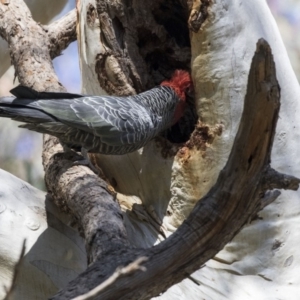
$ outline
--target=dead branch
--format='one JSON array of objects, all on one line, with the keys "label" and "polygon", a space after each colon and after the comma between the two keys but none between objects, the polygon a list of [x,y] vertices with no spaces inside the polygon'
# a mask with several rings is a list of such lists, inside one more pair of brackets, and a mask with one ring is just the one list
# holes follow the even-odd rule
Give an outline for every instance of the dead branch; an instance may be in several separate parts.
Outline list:
[{"label": "dead branch", "polygon": [[107,279],[98,286],[89,292],[83,295],[77,297],[72,300],[85,300],[94,299],[94,297],[98,296],[102,291],[111,285],[120,277],[125,275],[129,275],[137,270],[146,271],[145,267],[141,266],[141,262],[142,263],[148,260],[148,258],[146,257],[140,257],[133,262],[128,265],[128,266],[121,268],[117,268],[117,270]]},{"label": "dead branch", "polygon": [[271,190],[276,188],[278,189],[282,189],[286,190],[288,189],[293,190],[297,190],[298,188],[298,178],[281,173],[271,168],[269,168],[265,171],[264,178],[262,183],[264,191],[265,190]]},{"label": "dead branch", "polygon": [[60,19],[47,26],[44,26],[44,28],[48,33],[50,55],[52,59],[61,54],[61,52],[69,46],[69,44],[76,40],[77,36],[76,35],[76,10],[74,9],[66,15]]}]

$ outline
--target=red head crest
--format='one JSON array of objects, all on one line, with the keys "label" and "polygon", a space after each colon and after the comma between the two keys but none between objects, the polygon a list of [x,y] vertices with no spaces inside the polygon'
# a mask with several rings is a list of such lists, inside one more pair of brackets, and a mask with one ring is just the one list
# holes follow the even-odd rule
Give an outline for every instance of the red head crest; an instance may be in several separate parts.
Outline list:
[{"label": "red head crest", "polygon": [[172,88],[176,93],[181,100],[185,101],[186,97],[186,93],[188,89],[193,87],[193,83],[190,75],[187,71],[181,70],[176,70],[173,74],[170,80],[166,80],[161,83],[162,86],[168,86]]}]

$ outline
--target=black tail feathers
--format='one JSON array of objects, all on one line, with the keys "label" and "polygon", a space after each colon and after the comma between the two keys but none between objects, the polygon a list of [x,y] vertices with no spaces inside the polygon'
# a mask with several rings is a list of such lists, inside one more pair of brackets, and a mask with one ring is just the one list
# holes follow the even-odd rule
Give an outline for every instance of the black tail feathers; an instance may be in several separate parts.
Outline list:
[{"label": "black tail feathers", "polygon": [[30,88],[25,86],[19,85],[11,90],[10,93],[14,95],[14,96],[18,98],[29,99],[36,99],[34,100],[41,99],[70,99],[82,97],[82,95],[78,94],[67,93],[53,92],[38,92]]},{"label": "black tail feathers", "polygon": [[10,118],[16,121],[24,122],[29,123],[37,123],[52,122],[56,120],[43,112],[36,109],[29,108],[18,106],[0,106],[0,117]]}]

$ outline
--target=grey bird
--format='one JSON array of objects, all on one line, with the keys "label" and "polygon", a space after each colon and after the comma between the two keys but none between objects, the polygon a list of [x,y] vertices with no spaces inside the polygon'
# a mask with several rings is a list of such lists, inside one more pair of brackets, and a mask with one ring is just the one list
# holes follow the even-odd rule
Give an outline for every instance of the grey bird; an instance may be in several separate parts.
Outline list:
[{"label": "grey bird", "polygon": [[134,151],[142,147],[150,140],[156,136],[162,131],[176,123],[183,114],[185,106],[185,95],[192,85],[191,77],[188,72],[181,70],[176,70],[171,79],[163,82],[157,87],[137,95],[124,97],[108,96],[91,96],[65,93],[43,92],[37,92],[27,87],[19,86],[10,91],[16,97],[0,97],[0,117],[6,117],[18,121],[25,122],[20,127],[42,133],[46,133],[57,137],[62,144],[77,151],[84,149],[88,152],[93,153],[111,154],[120,155]]}]

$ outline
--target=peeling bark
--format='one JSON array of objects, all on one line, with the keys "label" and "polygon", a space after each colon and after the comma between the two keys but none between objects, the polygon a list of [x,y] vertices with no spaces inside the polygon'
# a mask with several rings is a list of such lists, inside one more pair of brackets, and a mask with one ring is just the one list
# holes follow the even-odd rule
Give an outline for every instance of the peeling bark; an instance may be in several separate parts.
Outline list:
[{"label": "peeling bark", "polygon": [[189,27],[192,31],[197,32],[199,31],[203,23],[205,22],[209,15],[208,9],[212,2],[211,0],[193,0],[193,3],[189,19]]},{"label": "peeling bark", "polygon": [[[153,1],[128,3],[119,1],[111,1],[97,0],[99,1],[82,2],[78,5],[80,12],[84,13],[85,22],[81,22],[81,26],[94,27],[99,18],[100,36],[102,47],[101,53],[96,59],[96,73],[98,76],[99,83],[104,90],[110,94],[125,95],[141,92],[152,87],[171,75],[176,68],[189,68],[190,58],[190,46],[188,30],[186,24],[188,14],[187,7],[182,5],[179,1]],[[84,8],[79,5],[86,5]]]},{"label": "peeling bark", "polygon": [[[145,3],[138,2],[106,1],[87,0],[78,2],[78,8],[80,13],[79,28],[79,44],[83,85],[83,93],[104,93],[121,95],[144,91],[160,83],[164,78],[169,77],[175,69],[190,69],[191,50],[187,24],[189,12],[187,3],[183,1],[152,1]],[[157,224],[162,227],[158,232],[151,224],[151,230],[155,232],[149,240],[151,245],[157,237],[162,238],[165,234],[160,234],[165,230],[162,225],[167,205],[170,212],[170,220],[167,231],[181,223],[201,195],[194,189],[195,195],[189,196],[187,213],[176,210],[177,206],[185,201],[182,196],[178,196],[176,190],[181,190],[170,177],[177,177],[177,174],[172,174],[172,165],[175,160],[181,161],[181,153],[184,149],[184,143],[188,141],[198,119],[195,109],[194,100],[194,95],[188,95],[188,107],[183,118],[175,125],[145,147],[143,153],[150,153],[142,156],[136,152],[122,157],[111,157],[92,154],[93,159],[116,189],[119,201],[128,195],[136,196],[135,200],[129,200],[126,207],[132,207],[134,215],[136,206],[142,203],[142,209],[146,219],[152,219],[157,220]],[[170,170],[169,174],[162,170],[157,173],[158,182],[149,181],[150,173],[162,168],[161,158],[164,158],[165,170]],[[191,182],[196,178],[197,174],[183,171],[181,175]],[[158,186],[157,193],[161,199],[156,201],[150,186]],[[135,171],[143,167],[142,177]],[[159,176],[164,177],[165,184],[160,184]],[[119,85],[118,89],[105,83]],[[187,166],[196,163],[188,161]],[[175,196],[170,201],[170,193]],[[135,246],[140,246],[139,242],[134,242]],[[99,24],[97,28],[90,24]],[[128,170],[125,175],[121,170]],[[134,89],[128,89],[128,84]],[[146,157],[152,157],[151,162]],[[101,88],[95,88],[98,84]],[[172,187],[170,191],[170,181]]]}]

